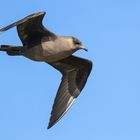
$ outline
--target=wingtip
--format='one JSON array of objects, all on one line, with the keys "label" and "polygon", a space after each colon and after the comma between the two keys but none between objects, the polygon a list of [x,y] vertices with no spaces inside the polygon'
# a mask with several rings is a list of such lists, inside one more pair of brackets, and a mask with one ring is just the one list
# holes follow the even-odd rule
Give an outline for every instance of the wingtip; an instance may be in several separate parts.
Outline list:
[{"label": "wingtip", "polygon": [[48,126],[47,129],[50,129],[52,127]]},{"label": "wingtip", "polygon": [[47,13],[45,11],[42,11],[38,12],[31,14],[26,17],[24,17],[30,19],[31,18],[41,16],[43,16]]},{"label": "wingtip", "polygon": [[50,119],[47,129],[49,129],[53,127],[59,120],[61,118],[53,120],[51,115]]},{"label": "wingtip", "polygon": [[47,13],[45,11],[41,11],[38,13],[45,14]]},{"label": "wingtip", "polygon": [[49,129],[55,124],[53,124],[49,122],[47,129]]},{"label": "wingtip", "polygon": [[39,15],[45,15],[47,13],[45,11],[41,11],[35,14]]}]

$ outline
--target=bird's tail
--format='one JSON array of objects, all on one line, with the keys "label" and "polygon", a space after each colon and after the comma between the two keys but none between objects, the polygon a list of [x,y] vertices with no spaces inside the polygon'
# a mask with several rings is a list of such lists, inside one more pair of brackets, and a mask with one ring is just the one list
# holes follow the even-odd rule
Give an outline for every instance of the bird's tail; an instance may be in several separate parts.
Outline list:
[{"label": "bird's tail", "polygon": [[0,45],[0,51],[5,51],[7,54],[12,56],[21,55],[22,51],[22,47],[21,46],[17,46],[5,45]]}]

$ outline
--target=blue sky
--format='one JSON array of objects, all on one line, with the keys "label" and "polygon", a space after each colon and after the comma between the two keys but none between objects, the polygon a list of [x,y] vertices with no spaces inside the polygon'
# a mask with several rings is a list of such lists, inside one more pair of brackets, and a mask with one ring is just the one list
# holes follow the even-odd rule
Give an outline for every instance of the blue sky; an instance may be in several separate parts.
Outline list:
[{"label": "blue sky", "polygon": [[[47,131],[47,126],[49,119],[51,109],[56,92],[60,82],[61,76],[60,74],[47,64],[43,63],[34,62],[22,57],[12,57],[8,56],[4,53],[0,53],[0,117],[0,139],[5,140],[32,140],[47,140],[45,139],[54,140],[58,139],[65,140],[77,139],[84,140],[125,140],[140,139],[140,75],[140,54],[140,21],[139,17],[140,11],[140,0],[88,0],[84,1],[78,0],[72,0],[68,1],[64,0],[42,0],[38,1],[30,0],[11,0],[13,1],[5,0],[1,1],[0,16],[0,27],[3,27],[32,13],[40,11],[46,11],[47,13],[43,22],[46,27],[57,34],[68,35],[73,35],[80,39],[89,50],[89,52],[79,51],[75,55],[87,58],[94,62],[94,66],[86,86],[79,97],[66,115],[51,129]],[[12,29],[4,33],[0,34],[0,44],[21,44],[15,29]]]}]

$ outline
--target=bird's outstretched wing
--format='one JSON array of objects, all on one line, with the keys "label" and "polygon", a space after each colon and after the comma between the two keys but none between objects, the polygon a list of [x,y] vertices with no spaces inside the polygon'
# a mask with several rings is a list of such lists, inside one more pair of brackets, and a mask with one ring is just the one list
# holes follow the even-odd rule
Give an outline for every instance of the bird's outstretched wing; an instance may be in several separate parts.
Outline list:
[{"label": "bird's outstretched wing", "polygon": [[25,45],[34,45],[34,43],[41,40],[42,36],[46,35],[47,37],[48,35],[48,39],[52,37],[55,37],[56,35],[48,30],[42,25],[42,21],[45,14],[45,12],[37,12],[39,13],[35,13],[24,18],[5,27],[1,29],[0,28],[0,32],[6,31],[7,30],[15,26],[17,26],[17,29],[19,37],[21,40],[24,46]]},{"label": "bird's outstretched wing", "polygon": [[81,58],[73,56],[71,56],[56,63],[50,64],[51,65],[62,73],[62,80],[57,93],[53,106],[49,123],[48,128],[50,128],[59,120],[60,120],[70,107],[74,101],[77,96],[78,96],[85,85],[88,77],[91,71],[92,67],[92,62],[88,60]]}]

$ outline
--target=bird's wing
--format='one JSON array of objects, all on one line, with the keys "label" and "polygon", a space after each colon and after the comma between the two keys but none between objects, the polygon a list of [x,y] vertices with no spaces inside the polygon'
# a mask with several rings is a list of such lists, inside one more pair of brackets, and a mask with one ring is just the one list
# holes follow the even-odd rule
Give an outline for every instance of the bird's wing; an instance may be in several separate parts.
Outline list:
[{"label": "bird's wing", "polygon": [[60,120],[63,116],[68,110],[74,101],[77,96],[78,96],[85,85],[88,77],[91,71],[92,67],[92,62],[88,60],[81,58],[73,56],[71,56],[56,63],[50,64],[51,65],[62,73],[62,80],[57,93],[53,106],[52,110],[49,124],[48,128],[52,127],[58,120]]},{"label": "bird's wing", "polygon": [[39,13],[35,13],[24,18],[5,27],[1,29],[0,28],[0,32],[6,31],[7,30],[15,26],[17,26],[17,28],[18,34],[24,46],[25,45],[30,45],[34,44],[34,42],[40,41],[42,36],[46,35],[47,37],[48,35],[48,39],[52,37],[55,37],[56,35],[48,30],[42,25],[42,21],[45,14],[45,12],[37,12]]}]

